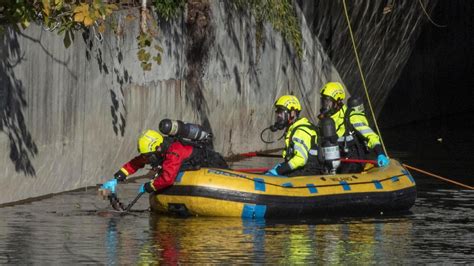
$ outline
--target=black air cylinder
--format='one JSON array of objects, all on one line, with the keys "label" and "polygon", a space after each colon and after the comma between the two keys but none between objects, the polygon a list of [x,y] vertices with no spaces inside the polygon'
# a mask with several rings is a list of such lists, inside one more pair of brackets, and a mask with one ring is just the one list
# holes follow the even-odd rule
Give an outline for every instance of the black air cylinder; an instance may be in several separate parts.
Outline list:
[{"label": "black air cylinder", "polygon": [[337,169],[340,165],[340,154],[338,142],[338,137],[336,132],[334,120],[330,118],[323,118],[320,122],[321,146],[322,154],[324,158],[324,163],[329,173],[335,174]]},{"label": "black air cylinder", "polygon": [[203,130],[201,126],[195,124],[187,123],[183,122],[179,120],[164,119],[159,122],[159,130],[164,134],[170,136],[174,136],[183,138],[195,141],[206,141],[212,139],[212,134],[207,132]]}]

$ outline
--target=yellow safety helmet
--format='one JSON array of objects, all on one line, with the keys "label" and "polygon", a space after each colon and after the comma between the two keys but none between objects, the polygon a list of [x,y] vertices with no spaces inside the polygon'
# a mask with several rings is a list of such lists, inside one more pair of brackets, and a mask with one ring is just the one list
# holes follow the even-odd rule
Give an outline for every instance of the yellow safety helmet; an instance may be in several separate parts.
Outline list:
[{"label": "yellow safety helmet", "polygon": [[284,95],[277,99],[277,100],[274,105],[276,108],[281,107],[286,109],[290,111],[293,110],[300,111],[303,109],[302,108],[298,99],[293,95]]},{"label": "yellow safety helmet", "polygon": [[159,146],[163,143],[163,139],[164,140],[162,135],[156,131],[152,130],[148,130],[140,136],[138,140],[138,151],[140,154],[144,154],[152,152],[155,152]]},{"label": "yellow safety helmet", "polygon": [[330,82],[326,84],[325,84],[321,90],[320,92],[322,96],[327,96],[331,98],[335,101],[344,100],[345,98],[345,92],[344,88],[342,84],[338,82]]}]

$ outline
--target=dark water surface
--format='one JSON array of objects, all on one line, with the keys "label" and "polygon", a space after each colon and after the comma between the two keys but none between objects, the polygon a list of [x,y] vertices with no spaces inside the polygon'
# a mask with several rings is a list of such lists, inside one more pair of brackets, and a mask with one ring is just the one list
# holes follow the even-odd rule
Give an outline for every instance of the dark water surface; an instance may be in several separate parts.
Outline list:
[{"label": "dark water surface", "polygon": [[[415,205],[410,212],[399,214],[382,214],[370,217],[328,218],[297,220],[245,220],[233,218],[212,218],[198,217],[184,218],[153,215],[147,211],[148,203],[145,197],[139,200],[130,214],[122,216],[111,211],[108,203],[97,196],[95,189],[67,193],[31,203],[0,208],[0,264],[64,264],[71,263],[100,264],[197,263],[234,263],[293,264],[297,263],[366,264],[474,263],[474,191],[462,190],[412,172],[418,184],[419,194]],[[125,204],[132,200],[142,179],[134,183],[119,185],[119,195]],[[233,167],[254,166],[256,162],[244,161]]]}]

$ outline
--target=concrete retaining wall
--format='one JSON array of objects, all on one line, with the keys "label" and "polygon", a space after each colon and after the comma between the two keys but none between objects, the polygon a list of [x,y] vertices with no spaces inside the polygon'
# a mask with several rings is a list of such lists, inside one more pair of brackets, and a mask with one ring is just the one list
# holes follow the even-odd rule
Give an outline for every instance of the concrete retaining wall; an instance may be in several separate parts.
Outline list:
[{"label": "concrete retaining wall", "polygon": [[281,94],[294,93],[303,101],[303,114],[314,121],[319,108],[319,88],[329,80],[341,80],[324,49],[308,27],[304,16],[300,15],[303,37],[303,57],[300,61],[277,33],[267,24],[262,46],[256,47],[254,24],[249,16],[235,13],[226,3],[212,1],[210,22],[201,38],[209,44],[203,58],[193,59],[193,27],[183,19],[173,24],[162,24],[157,41],[163,48],[162,63],[146,73],[142,70],[136,57],[138,49],[135,39],[139,28],[136,22],[126,22],[124,13],[116,18],[122,34],[106,33],[101,40],[93,32],[76,35],[74,44],[68,50],[64,47],[62,38],[37,26],[32,26],[20,33],[9,31],[1,38],[0,63],[0,147],[3,151],[0,155],[0,204],[101,183],[111,176],[122,164],[136,154],[136,137],[147,128],[157,129],[159,121],[164,117],[202,124],[214,133],[216,150],[226,155],[278,147],[283,144],[265,145],[259,139],[260,131],[270,124],[273,118],[272,104]]},{"label": "concrete retaining wall", "polygon": [[[9,31],[2,39],[0,75],[2,91],[0,146],[3,152],[0,156],[2,192],[0,196],[0,204],[100,183],[113,174],[119,167],[136,153],[136,139],[140,132],[148,128],[156,129],[160,120],[166,117],[205,124],[215,135],[215,149],[226,155],[251,150],[268,148],[259,139],[259,132],[271,122],[273,115],[272,104],[280,94],[292,92],[299,96],[305,95],[304,106],[306,110],[316,110],[317,95],[314,90],[327,80],[338,77],[317,41],[313,39],[303,19],[304,45],[304,56],[301,63],[285,45],[280,37],[267,25],[265,40],[262,47],[256,49],[254,28],[250,17],[230,12],[224,3],[214,3],[211,10],[213,16],[211,32],[214,36],[214,42],[208,51],[207,60],[203,60],[201,86],[197,92],[188,86],[186,50],[190,40],[183,37],[187,26],[184,21],[163,26],[157,41],[164,48],[162,64],[145,73],[136,59],[137,47],[135,40],[138,28],[136,23],[123,23],[123,36],[106,33],[100,42],[93,34],[76,34],[73,46],[66,50],[60,37],[35,25],[20,33]],[[318,69],[321,64],[329,65],[324,73]],[[125,20],[119,15],[118,22]]]}]

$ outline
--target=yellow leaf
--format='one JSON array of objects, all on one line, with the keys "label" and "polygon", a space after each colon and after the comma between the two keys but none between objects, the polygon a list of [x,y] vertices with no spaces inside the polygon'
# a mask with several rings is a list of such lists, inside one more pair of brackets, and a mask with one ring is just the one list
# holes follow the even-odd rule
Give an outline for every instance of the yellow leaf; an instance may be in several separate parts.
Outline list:
[{"label": "yellow leaf", "polygon": [[30,22],[29,21],[25,21],[23,23],[22,21],[22,26],[25,30],[30,24]]},{"label": "yellow leaf", "polygon": [[74,21],[77,22],[83,22],[85,17],[84,16],[82,13],[75,13],[74,16]]},{"label": "yellow leaf", "polygon": [[105,23],[101,23],[98,28],[98,30],[100,33],[104,33],[106,29]]},{"label": "yellow leaf", "polygon": [[84,22],[83,22],[86,27],[87,25],[87,27],[92,25],[94,22],[90,17],[85,17],[84,20]]},{"label": "yellow leaf", "polygon": [[43,12],[44,12],[46,16],[50,16],[50,7],[49,0],[42,0],[43,6]]},{"label": "yellow leaf", "polygon": [[55,0],[54,3],[55,8],[56,10],[60,10],[63,6],[64,2],[63,0]]},{"label": "yellow leaf", "polygon": [[79,22],[83,22],[85,26],[89,26],[93,24],[95,22],[94,21],[91,17],[89,6],[88,4],[83,3],[80,5],[75,7],[73,13],[74,11],[74,21]]},{"label": "yellow leaf", "polygon": [[89,12],[89,5],[84,3],[80,4],[80,5],[75,7],[73,12],[75,13],[79,13],[88,14]]}]

